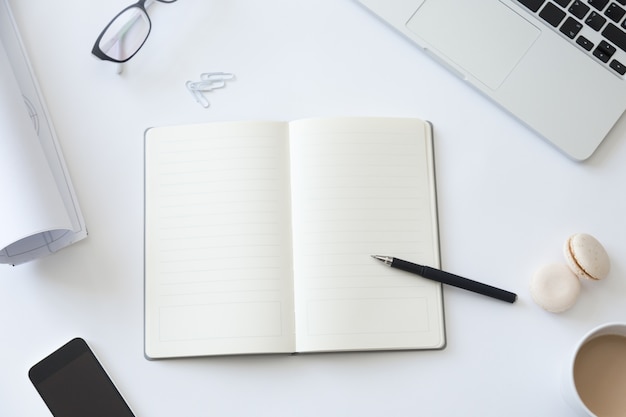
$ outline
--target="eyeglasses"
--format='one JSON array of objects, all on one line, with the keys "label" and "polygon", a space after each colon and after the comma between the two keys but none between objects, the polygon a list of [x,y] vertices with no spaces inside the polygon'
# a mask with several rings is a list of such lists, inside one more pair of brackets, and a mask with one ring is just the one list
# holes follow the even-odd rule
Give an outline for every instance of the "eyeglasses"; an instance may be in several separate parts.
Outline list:
[{"label": "eyeglasses", "polygon": [[119,63],[123,63],[131,59],[141,48],[149,36],[151,29],[151,22],[146,9],[148,7],[156,1],[164,3],[172,3],[178,0],[139,0],[134,4],[130,5],[117,14],[109,24],[104,29],[98,37],[92,49],[92,54],[100,59]]}]

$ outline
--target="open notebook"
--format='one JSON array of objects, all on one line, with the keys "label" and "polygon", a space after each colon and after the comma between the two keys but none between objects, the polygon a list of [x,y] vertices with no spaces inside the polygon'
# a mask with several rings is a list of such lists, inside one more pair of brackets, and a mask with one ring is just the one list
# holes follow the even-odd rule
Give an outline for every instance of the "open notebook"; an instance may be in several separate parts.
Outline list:
[{"label": "open notebook", "polygon": [[391,118],[333,118],[301,120],[289,123],[275,122],[217,123],[148,129],[145,136],[145,353],[148,358],[235,354],[370,350],[435,349],[445,346],[442,289],[440,284],[388,268],[371,258],[370,254],[387,253],[439,267],[439,248],[431,124],[417,119]]},{"label": "open notebook", "polygon": [[3,196],[0,202],[0,217],[3,222],[0,228],[0,263],[19,264],[52,253],[85,237],[87,233],[84,221],[69,176],[64,160],[42,97],[22,43],[7,0],[0,0],[0,138],[0,176],[3,180],[2,190]]}]

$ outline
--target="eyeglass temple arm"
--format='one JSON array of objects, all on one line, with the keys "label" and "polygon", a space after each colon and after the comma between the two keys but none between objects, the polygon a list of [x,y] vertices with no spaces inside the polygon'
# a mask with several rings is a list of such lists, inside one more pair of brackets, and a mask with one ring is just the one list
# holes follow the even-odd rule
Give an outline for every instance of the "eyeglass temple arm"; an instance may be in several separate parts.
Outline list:
[{"label": "eyeglass temple arm", "polygon": [[[140,19],[142,14],[137,11],[134,16],[124,25],[119,29],[117,33],[113,36],[104,44],[99,47],[104,53],[108,53],[111,49],[116,43],[124,38],[132,26]],[[144,7],[146,8],[152,5],[157,0],[146,0]]]}]

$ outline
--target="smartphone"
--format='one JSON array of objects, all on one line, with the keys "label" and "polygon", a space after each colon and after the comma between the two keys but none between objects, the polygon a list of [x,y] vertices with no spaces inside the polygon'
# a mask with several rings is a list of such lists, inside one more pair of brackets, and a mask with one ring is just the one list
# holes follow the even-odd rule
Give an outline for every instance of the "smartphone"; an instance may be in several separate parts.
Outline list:
[{"label": "smartphone", "polygon": [[54,417],[97,417],[101,416],[134,417],[133,413],[85,341],[81,338],[75,338],[70,341],[35,365],[29,371],[29,378],[44,401]]}]

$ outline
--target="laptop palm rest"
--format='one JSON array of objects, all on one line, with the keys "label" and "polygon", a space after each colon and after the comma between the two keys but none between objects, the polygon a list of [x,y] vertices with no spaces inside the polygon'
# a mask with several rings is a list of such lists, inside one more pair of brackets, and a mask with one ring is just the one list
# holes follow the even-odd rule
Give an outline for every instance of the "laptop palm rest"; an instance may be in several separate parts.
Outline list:
[{"label": "laptop palm rest", "polygon": [[449,61],[490,88],[496,90],[515,67],[539,35],[541,31],[501,2],[442,0],[426,0],[407,23],[407,28],[425,41],[440,58]]}]

